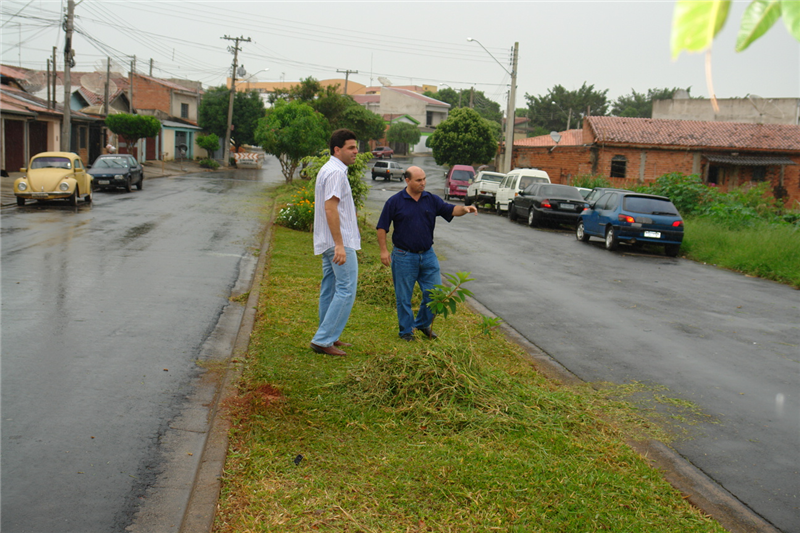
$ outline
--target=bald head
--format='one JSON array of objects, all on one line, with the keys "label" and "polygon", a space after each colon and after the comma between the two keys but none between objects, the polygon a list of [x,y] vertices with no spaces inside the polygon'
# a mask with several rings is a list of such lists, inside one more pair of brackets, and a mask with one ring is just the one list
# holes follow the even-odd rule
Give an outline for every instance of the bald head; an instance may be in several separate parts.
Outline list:
[{"label": "bald head", "polygon": [[426,176],[424,170],[417,166],[410,166],[405,173],[405,181],[407,185],[406,189],[408,194],[416,198],[424,192],[426,183]]}]

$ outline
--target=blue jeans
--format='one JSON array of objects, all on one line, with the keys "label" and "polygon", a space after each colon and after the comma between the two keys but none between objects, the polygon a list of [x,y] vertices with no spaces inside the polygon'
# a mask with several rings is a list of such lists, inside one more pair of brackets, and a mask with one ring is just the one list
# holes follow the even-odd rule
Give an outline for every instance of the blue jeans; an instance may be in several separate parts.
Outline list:
[{"label": "blue jeans", "polygon": [[[412,333],[414,328],[418,329],[430,327],[434,316],[427,304],[430,300],[429,292],[434,286],[441,283],[440,269],[438,259],[432,247],[427,252],[419,253],[408,252],[394,248],[391,254],[391,265],[396,298],[396,306],[399,324],[399,335],[401,336]],[[411,306],[411,302],[414,286],[418,283],[422,292],[422,303],[415,318]]]},{"label": "blue jeans", "polygon": [[319,310],[319,327],[311,342],[319,346],[326,347],[332,346],[339,338],[345,327],[355,300],[357,287],[358,273],[358,263],[356,249],[346,248],[346,264],[338,265],[333,262],[334,248],[330,248],[322,253],[322,266],[323,276],[320,289]]}]

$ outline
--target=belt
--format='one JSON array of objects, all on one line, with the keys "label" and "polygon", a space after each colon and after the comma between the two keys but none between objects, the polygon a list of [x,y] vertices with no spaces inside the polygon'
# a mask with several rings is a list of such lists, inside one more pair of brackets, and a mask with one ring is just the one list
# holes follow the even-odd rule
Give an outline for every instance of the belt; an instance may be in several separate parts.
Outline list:
[{"label": "belt", "polygon": [[403,252],[408,253],[419,254],[423,254],[429,251],[431,248],[421,251],[416,251],[406,250],[396,247],[393,249]]}]

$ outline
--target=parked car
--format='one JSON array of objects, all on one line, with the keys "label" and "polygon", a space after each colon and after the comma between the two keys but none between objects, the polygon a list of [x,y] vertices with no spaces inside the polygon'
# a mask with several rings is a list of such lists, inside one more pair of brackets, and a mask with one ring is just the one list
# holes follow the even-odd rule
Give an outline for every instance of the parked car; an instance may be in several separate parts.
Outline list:
[{"label": "parked car", "polygon": [[619,189],[607,187],[594,187],[585,197],[587,202],[590,203],[596,202],[606,191],[610,191],[615,190],[619,191],[623,191],[626,189]]},{"label": "parked car", "polygon": [[466,165],[453,165],[448,171],[446,177],[444,191],[444,199],[448,200],[454,197],[465,199],[469,185],[475,176],[475,172],[472,166]]},{"label": "parked car", "polygon": [[394,152],[390,147],[384,146],[376,146],[372,151],[373,157],[380,159],[387,158],[392,158]]},{"label": "parked car", "polygon": [[19,169],[27,174],[16,179],[13,186],[18,206],[24,206],[27,199],[43,200],[64,199],[75,206],[79,197],[83,197],[88,204],[92,201],[92,177],[86,171],[80,158],[77,154],[69,152],[43,152],[31,157],[28,167]]},{"label": "parked car", "polygon": [[576,237],[579,241],[586,242],[593,236],[605,239],[605,249],[615,250],[620,242],[638,246],[646,244],[663,245],[666,255],[673,257],[678,256],[684,233],[683,220],[677,209],[667,197],[644,194],[621,190],[607,190],[596,202],[592,203],[581,213],[576,229]]},{"label": "parked car", "polygon": [[88,171],[94,177],[94,186],[96,190],[108,189],[123,188],[130,193],[134,184],[138,190],[143,190],[144,172],[142,165],[138,162],[134,156],[127,154],[105,154],[99,156]]},{"label": "parked car", "polygon": [[512,200],[523,190],[535,182],[546,183],[550,183],[550,178],[546,172],[538,169],[526,168],[515,169],[508,173],[498,187],[495,200],[495,208],[498,215],[502,215],[505,210],[507,212]]},{"label": "parked car", "polygon": [[468,206],[474,203],[481,205],[488,203],[494,206],[496,193],[498,187],[501,181],[505,178],[505,174],[497,172],[485,171],[480,171],[469,186],[464,202]]},{"label": "parked car", "polygon": [[520,217],[526,217],[528,225],[533,227],[547,223],[559,224],[564,223],[575,224],[586,204],[585,200],[576,187],[565,185],[545,183],[532,183],[513,199],[508,211],[508,218],[513,221]]},{"label": "parked car", "polygon": [[373,181],[380,177],[386,181],[390,181],[395,178],[399,181],[403,180],[405,170],[399,164],[392,161],[376,161],[371,172]]}]

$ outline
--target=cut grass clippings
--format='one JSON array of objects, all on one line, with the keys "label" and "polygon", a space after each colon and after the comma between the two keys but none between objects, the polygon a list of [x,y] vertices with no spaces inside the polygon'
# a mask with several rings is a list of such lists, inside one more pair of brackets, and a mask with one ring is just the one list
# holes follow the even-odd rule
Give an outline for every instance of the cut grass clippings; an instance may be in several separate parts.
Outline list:
[{"label": "cut grass clippings", "polygon": [[374,232],[365,229],[359,259],[359,295],[342,339],[354,344],[343,359],[313,353],[308,345],[317,325],[317,304],[321,265],[312,252],[312,235],[275,226],[266,275],[261,285],[257,320],[243,372],[239,396],[225,406],[233,425],[215,529],[217,533],[275,531],[459,531],[590,532],[601,531],[660,532],[725,531],[690,504],[623,442],[635,432],[648,431],[647,425],[627,403],[612,401],[588,386],[572,389],[547,380],[535,370],[521,350],[496,332],[483,333],[480,318],[461,305],[456,315],[436,321],[440,340],[399,341],[389,269],[381,266]]}]

